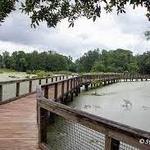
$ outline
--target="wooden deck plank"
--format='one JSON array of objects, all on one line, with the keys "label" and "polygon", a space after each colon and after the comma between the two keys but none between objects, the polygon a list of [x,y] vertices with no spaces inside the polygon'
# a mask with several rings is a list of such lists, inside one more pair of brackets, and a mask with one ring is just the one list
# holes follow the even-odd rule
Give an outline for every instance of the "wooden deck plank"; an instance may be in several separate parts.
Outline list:
[{"label": "wooden deck plank", "polygon": [[0,150],[37,150],[38,148],[38,132],[37,121],[36,102],[36,96],[34,93],[33,95],[27,96],[18,100],[2,105],[0,105]]}]

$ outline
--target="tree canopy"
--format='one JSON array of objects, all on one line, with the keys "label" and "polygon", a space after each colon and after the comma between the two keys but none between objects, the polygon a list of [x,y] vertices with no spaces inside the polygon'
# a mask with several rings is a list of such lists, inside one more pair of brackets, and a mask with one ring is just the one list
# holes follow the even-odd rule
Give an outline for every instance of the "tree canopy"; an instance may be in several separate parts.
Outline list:
[{"label": "tree canopy", "polygon": [[70,71],[75,71],[73,67],[73,63],[71,59],[71,57],[64,56],[57,53],[51,51],[47,52],[43,52],[39,53],[36,51],[31,52],[33,53],[26,53],[22,51],[16,51],[11,54],[13,55],[11,55],[7,52],[3,52],[2,56],[1,54],[0,57],[0,68],[4,68],[13,69],[17,71],[28,71],[28,70],[32,71],[36,70],[53,71],[65,71],[63,70]]},{"label": "tree canopy", "polygon": [[76,59],[76,64],[79,72],[91,72],[89,71],[96,72],[124,72],[135,73],[150,74],[150,52],[146,52],[141,55],[136,55],[134,56],[132,52],[129,50],[118,49],[116,50],[108,50],[110,51],[104,50],[101,51],[97,49],[96,50],[87,52],[81,57],[77,60]]},{"label": "tree canopy", "polygon": [[112,12],[113,9],[115,9],[119,15],[119,13],[126,13],[125,6],[130,5],[132,5],[134,9],[139,6],[144,7],[147,11],[146,15],[150,22],[150,1],[148,0],[23,0],[25,1],[19,0],[0,0],[0,22],[4,21],[4,20],[8,15],[11,11],[15,10],[15,3],[21,3],[21,8],[20,8],[24,13],[28,14],[31,19],[31,24],[34,28],[35,27],[44,21],[47,22],[48,27],[55,27],[62,19],[67,18],[70,24],[70,26],[74,26],[74,21],[80,17],[85,17],[89,19],[93,19],[94,22],[98,16],[99,18],[101,14],[101,11]]},{"label": "tree canopy", "polygon": [[27,71],[25,72],[32,71],[42,70],[45,71],[64,71],[79,72],[77,73],[84,72],[120,72],[118,73],[126,72],[133,73],[150,74],[150,52],[146,52],[140,55],[133,55],[133,53],[129,50],[120,49],[114,50],[102,50],[97,49],[93,50],[90,50],[74,62],[73,62],[71,57],[70,56],[68,57],[57,53],[52,51],[44,52],[38,53],[40,52],[34,51],[30,53],[26,53],[22,51],[16,51],[14,52],[10,55],[7,51],[3,52],[0,56],[0,68],[5,68],[12,69],[18,71]]}]

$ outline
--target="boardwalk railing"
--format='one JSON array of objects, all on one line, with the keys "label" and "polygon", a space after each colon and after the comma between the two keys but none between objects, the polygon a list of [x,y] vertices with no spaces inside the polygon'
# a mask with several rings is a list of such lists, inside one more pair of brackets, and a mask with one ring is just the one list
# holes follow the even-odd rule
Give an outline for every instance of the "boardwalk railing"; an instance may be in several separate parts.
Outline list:
[{"label": "boardwalk railing", "polygon": [[140,150],[138,149],[145,150],[149,150],[150,148],[149,141],[150,137],[150,133],[124,125],[119,123],[96,116],[79,110],[74,109],[62,104],[43,98],[38,98],[38,113],[39,135],[39,145],[42,150],[48,149],[73,150],[79,149],[77,150],[96,150],[100,149],[111,150]]},{"label": "boardwalk railing", "polygon": [[86,85],[92,84],[98,81],[109,84],[117,82],[120,78],[120,75],[108,76],[100,77],[100,75],[91,76],[89,75],[83,75],[85,76],[70,78],[71,79],[55,82],[50,84],[42,85],[37,98],[38,100],[38,114],[39,136],[39,144],[41,149],[46,150],[44,149],[69,150],[96,150],[100,149],[109,150],[140,150],[138,149],[145,150],[150,150],[150,133],[148,132],[133,128],[122,124],[93,115],[79,110],[74,109],[63,104],[73,100],[73,96],[80,94],[80,86],[84,85],[86,88]]},{"label": "boardwalk railing", "polygon": [[[41,85],[49,83],[54,82],[68,78],[68,76],[64,76],[57,76],[44,78],[26,79],[20,80],[4,81],[0,82],[0,104],[2,104],[18,98],[21,97],[22,97],[35,92],[36,91],[36,87],[37,85]],[[142,81],[150,79],[150,75],[141,75],[137,74],[133,75],[134,74],[113,73],[101,73],[97,74],[85,74],[81,76],[80,77],[80,83],[81,81],[83,85],[84,84],[86,90],[88,90],[88,86],[91,85],[91,87],[99,86],[101,84],[105,85],[123,80],[124,81],[135,81],[140,80]],[[64,84],[64,87],[66,83],[67,85],[67,80]],[[70,82],[72,82],[71,80]]]},{"label": "boardwalk railing", "polygon": [[18,98],[23,97],[29,94],[36,92],[36,87],[37,85],[41,85],[57,81],[61,80],[65,80],[64,79],[69,77],[65,76],[64,75],[60,76],[56,76],[44,78],[25,79],[20,80],[4,81],[0,82],[0,104],[4,104],[3,103],[11,101]]}]

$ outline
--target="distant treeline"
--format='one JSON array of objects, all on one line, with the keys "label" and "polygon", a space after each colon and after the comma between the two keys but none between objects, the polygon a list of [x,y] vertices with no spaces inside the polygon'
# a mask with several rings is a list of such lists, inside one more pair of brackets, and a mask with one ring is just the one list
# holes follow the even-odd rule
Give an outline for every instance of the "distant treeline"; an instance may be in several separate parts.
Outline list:
[{"label": "distant treeline", "polygon": [[82,72],[126,72],[135,73],[150,74],[150,51],[144,53],[140,55],[133,55],[133,53],[129,50],[118,49],[116,50],[102,50],[96,49],[91,51],[89,51],[82,56],[74,62],[73,62],[71,57],[64,56],[52,51],[44,52],[38,53],[40,52],[35,51],[31,53],[26,53],[22,51],[14,52],[10,55],[8,52],[4,52],[0,57],[0,67],[3,68],[13,69],[17,71],[33,71],[37,70],[52,71],[61,71]]},{"label": "distant treeline", "polygon": [[30,53],[26,53],[23,51],[17,51],[13,52],[10,56],[9,52],[5,51],[1,56],[0,54],[0,67],[3,68],[13,69],[17,71],[24,71],[22,72],[29,71],[43,70],[46,71],[74,71],[76,70],[72,70],[74,64],[71,57],[64,56],[52,51],[44,52],[38,53],[40,52],[34,51]]}]

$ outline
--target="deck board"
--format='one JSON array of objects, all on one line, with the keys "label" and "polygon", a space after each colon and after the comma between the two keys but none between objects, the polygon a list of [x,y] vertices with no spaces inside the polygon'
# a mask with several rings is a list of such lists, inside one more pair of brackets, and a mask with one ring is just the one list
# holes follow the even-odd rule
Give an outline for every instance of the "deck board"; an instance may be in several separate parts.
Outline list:
[{"label": "deck board", "polygon": [[37,150],[38,148],[38,132],[37,121],[36,102],[36,97],[34,93],[33,95],[27,96],[18,100],[11,102],[6,104],[0,105],[0,150]]}]

